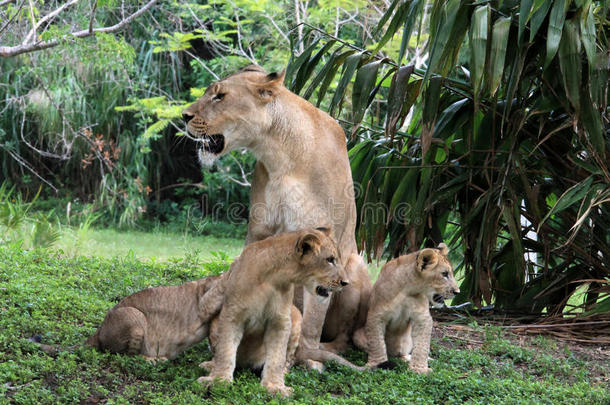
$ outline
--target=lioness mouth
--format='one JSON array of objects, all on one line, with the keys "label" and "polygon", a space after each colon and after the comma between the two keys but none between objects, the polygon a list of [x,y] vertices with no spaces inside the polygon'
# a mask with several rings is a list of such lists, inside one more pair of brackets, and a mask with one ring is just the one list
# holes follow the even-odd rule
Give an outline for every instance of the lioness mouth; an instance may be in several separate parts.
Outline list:
[{"label": "lioness mouth", "polygon": [[203,143],[202,149],[209,153],[218,154],[224,149],[224,144],[225,142],[224,135],[220,134],[211,134],[213,135],[205,136],[202,140],[202,145]]},{"label": "lioness mouth", "polygon": [[328,297],[329,295],[329,290],[326,288],[322,286],[317,286],[315,290],[317,295],[324,297]]}]

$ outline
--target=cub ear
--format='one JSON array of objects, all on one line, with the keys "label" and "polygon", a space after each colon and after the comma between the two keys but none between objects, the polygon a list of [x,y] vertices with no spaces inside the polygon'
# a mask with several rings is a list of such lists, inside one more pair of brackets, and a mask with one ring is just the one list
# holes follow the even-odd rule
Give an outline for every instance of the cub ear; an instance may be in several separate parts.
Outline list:
[{"label": "cub ear", "polygon": [[257,83],[255,91],[257,95],[262,101],[267,102],[271,101],[277,94],[280,88],[283,87],[283,83],[285,75],[285,70],[280,72],[274,72],[267,75],[265,77],[260,83]]},{"label": "cub ear", "polygon": [[449,252],[449,250],[448,246],[444,243],[440,243],[437,248],[443,256],[447,256]]},{"label": "cub ear", "polygon": [[417,264],[417,269],[423,272],[426,268],[433,267],[438,263],[438,254],[439,254],[437,249],[427,248],[422,250],[418,253],[416,262]]},{"label": "cub ear", "polygon": [[299,237],[295,249],[296,255],[301,259],[308,257],[310,255],[314,255],[319,253],[322,243],[318,235],[314,233],[308,232]]}]

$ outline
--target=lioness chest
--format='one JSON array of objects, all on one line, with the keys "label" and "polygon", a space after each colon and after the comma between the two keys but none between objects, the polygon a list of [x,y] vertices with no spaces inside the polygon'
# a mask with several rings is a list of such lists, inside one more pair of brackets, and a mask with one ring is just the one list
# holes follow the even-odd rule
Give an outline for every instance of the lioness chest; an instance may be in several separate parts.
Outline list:
[{"label": "lioness chest", "polygon": [[310,226],[316,226],[322,223],[326,223],[328,210],[319,198],[319,193],[312,189],[304,180],[291,176],[283,175],[269,179],[265,189],[265,204],[254,208],[258,214],[262,214],[263,222],[277,233],[295,231]]}]

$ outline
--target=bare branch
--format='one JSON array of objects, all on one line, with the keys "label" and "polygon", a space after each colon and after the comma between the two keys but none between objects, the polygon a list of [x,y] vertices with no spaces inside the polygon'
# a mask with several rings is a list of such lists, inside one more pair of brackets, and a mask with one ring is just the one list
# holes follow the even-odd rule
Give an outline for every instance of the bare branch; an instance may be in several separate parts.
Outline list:
[{"label": "bare branch", "polygon": [[16,0],[3,0],[5,1],[0,1],[0,7],[1,7],[7,4],[14,2]]},{"label": "bare branch", "polygon": [[33,28],[29,31],[24,40],[21,44],[25,44],[29,43],[32,37],[36,35],[36,31],[46,22],[50,21],[68,7],[78,2],[80,0],[71,0],[55,10],[46,15],[37,22]]},{"label": "bare branch", "polygon": [[[16,13],[12,16],[10,20],[5,23],[0,29],[0,34],[11,24],[20,13],[25,3],[25,0],[23,0],[20,5],[19,8]],[[4,3],[0,3],[0,6],[7,3],[8,2],[12,1],[10,0],[8,0],[8,1]]]},{"label": "bare branch", "polygon": [[135,19],[151,8],[158,0],[150,0],[147,4],[115,25],[108,27],[96,28],[91,30],[89,29],[79,31],[66,35],[61,38],[46,41],[42,41],[10,47],[0,47],[0,56],[5,57],[10,57],[29,52],[46,49],[57,46],[63,41],[73,38],[82,38],[87,37],[99,32],[104,33],[111,33],[119,31],[129,24]]}]

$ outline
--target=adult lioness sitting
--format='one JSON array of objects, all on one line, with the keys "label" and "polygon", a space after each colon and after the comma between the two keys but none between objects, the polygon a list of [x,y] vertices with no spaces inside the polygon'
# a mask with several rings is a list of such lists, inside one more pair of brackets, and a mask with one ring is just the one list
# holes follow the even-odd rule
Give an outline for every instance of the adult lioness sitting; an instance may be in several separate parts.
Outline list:
[{"label": "adult lioness sitting", "polygon": [[[165,286],[145,289],[125,298],[110,310],[98,330],[84,344],[115,353],[138,354],[151,361],[173,359],[184,350],[201,341],[208,335],[210,317],[219,307],[219,302],[205,302],[204,295],[218,280],[220,276],[212,276],[194,281],[177,286]],[[208,316],[207,308],[212,308],[211,312]]]},{"label": "adult lioness sitting", "polygon": [[429,309],[430,303],[436,306],[442,305],[444,299],[451,298],[460,291],[453,274],[452,266],[448,258],[448,247],[442,243],[436,248],[429,248],[396,258],[384,265],[374,286],[370,301],[365,327],[356,331],[353,342],[368,353],[368,367],[384,367],[392,365],[387,363],[388,355],[396,356],[405,361],[410,361],[410,368],[419,373],[429,373],[428,358],[432,325],[433,321]]},{"label": "adult lioness sitting", "polygon": [[216,320],[217,324],[210,335],[214,353],[212,362],[204,363],[203,367],[209,369],[210,374],[198,380],[206,384],[218,379],[231,382],[236,363],[243,366],[263,366],[261,384],[271,392],[289,396],[291,390],[283,384],[286,366],[291,364],[297,347],[300,325],[300,313],[292,304],[295,285],[302,285],[313,295],[327,297],[331,291],[346,285],[344,267],[337,261],[339,253],[336,245],[324,230],[308,229],[300,231],[281,234],[247,245],[231,267],[228,273],[208,295],[215,295],[215,290],[220,290],[223,296],[222,309]]},{"label": "adult lioness sitting", "polygon": [[[327,226],[332,229],[332,236],[337,243],[350,285],[329,300],[321,301],[304,291],[303,308],[303,324],[300,348],[318,348],[324,325],[326,339],[331,342],[327,347],[336,351],[344,349],[355,328],[357,319],[364,320],[364,309],[372,288],[367,269],[357,251],[355,239],[356,212],[351,171],[348,159],[344,132],[333,118],[283,87],[284,73],[268,74],[258,66],[249,66],[238,72],[210,85],[203,96],[182,112],[189,133],[200,141],[199,158],[202,164],[210,164],[216,159],[232,150],[243,148],[250,150],[258,160],[253,175],[248,229],[246,244],[261,240],[274,234],[312,227]],[[321,368],[320,363],[308,362],[311,367]],[[326,317],[329,301],[333,303]],[[299,351],[299,357],[306,352]]]}]

